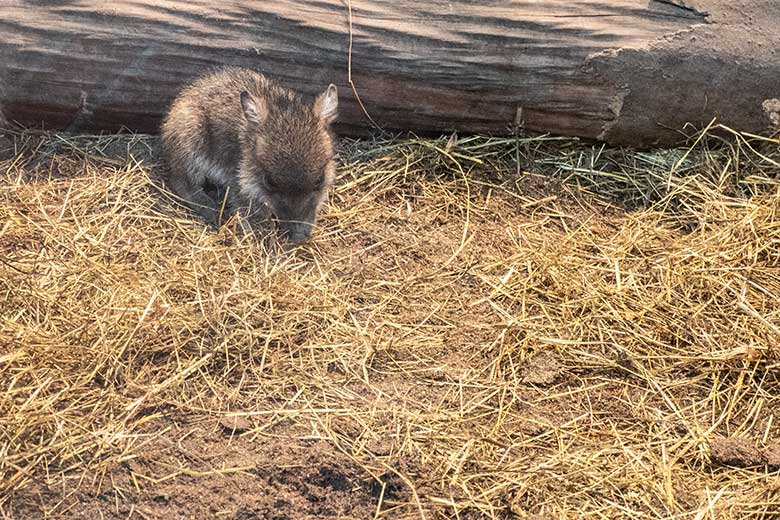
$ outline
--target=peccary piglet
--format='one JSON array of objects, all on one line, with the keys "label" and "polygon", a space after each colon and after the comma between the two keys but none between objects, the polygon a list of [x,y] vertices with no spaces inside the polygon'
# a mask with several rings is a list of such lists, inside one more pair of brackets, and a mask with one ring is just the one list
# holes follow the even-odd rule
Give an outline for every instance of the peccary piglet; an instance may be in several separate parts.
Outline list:
[{"label": "peccary piglet", "polygon": [[292,242],[309,240],[318,209],[326,199],[335,174],[333,135],[330,126],[337,116],[338,100],[336,87],[332,84],[311,103],[305,101],[301,96],[253,70],[229,67],[202,77],[183,90],[174,101],[161,129],[163,155],[168,167],[165,180],[168,188],[210,223],[218,225],[234,212],[250,213],[259,209],[268,210],[277,222],[280,233]]}]

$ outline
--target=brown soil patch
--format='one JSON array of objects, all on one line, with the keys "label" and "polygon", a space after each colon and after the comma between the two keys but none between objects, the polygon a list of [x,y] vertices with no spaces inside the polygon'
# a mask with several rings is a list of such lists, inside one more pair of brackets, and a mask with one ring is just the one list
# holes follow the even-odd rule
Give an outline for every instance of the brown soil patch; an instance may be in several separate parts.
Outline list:
[{"label": "brown soil patch", "polygon": [[756,447],[751,439],[739,438],[715,438],[710,441],[710,454],[711,460],[715,463],[729,466],[744,467],[768,465],[775,470],[780,469],[780,444],[774,443],[764,447]]},{"label": "brown soil patch", "polygon": [[710,443],[711,457],[714,462],[726,465],[741,466],[758,466],[766,463],[766,459],[762,451],[755,447],[749,440],[734,438],[727,438],[723,439],[713,439]]},{"label": "brown soil patch", "polygon": [[[374,516],[382,486],[350,459],[333,451],[327,443],[314,441],[291,444],[287,438],[268,439],[261,443],[248,441],[240,437],[230,437],[207,423],[197,421],[184,427],[174,427],[166,435],[147,445],[139,456],[123,462],[95,483],[69,497],[70,505],[59,513],[70,518],[230,518],[247,520],[338,519],[362,519]],[[33,518],[40,514],[39,509],[29,502],[19,501],[10,511],[20,518]],[[44,500],[57,500],[57,495],[44,488],[36,490]],[[398,491],[391,479],[388,498]]]}]

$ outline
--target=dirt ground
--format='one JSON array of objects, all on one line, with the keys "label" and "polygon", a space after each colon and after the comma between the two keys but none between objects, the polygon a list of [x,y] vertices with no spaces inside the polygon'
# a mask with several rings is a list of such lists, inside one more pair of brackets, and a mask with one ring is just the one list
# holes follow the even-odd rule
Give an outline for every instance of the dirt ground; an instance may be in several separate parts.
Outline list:
[{"label": "dirt ground", "polygon": [[[237,227],[209,230],[154,188],[155,140],[144,136],[80,138],[24,134],[0,144],[0,248],[1,336],[0,518],[200,519],[495,518],[769,518],[780,509],[778,378],[780,228],[777,223],[776,142],[749,160],[730,149],[648,153],[607,151],[568,142],[530,140],[521,144],[485,139],[343,143],[339,183],[313,242],[292,252],[234,232]],[[711,173],[724,165],[736,172],[714,188]]]}]

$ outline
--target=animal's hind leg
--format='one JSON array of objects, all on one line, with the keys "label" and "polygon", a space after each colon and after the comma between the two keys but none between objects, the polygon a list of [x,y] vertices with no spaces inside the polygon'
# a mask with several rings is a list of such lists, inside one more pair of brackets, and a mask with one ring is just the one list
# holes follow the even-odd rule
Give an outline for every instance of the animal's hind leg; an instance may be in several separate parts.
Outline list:
[{"label": "animal's hind leg", "polygon": [[[179,198],[181,202],[212,225],[219,226],[221,221],[220,204],[221,200],[219,197],[220,185],[209,182],[209,171],[203,167],[205,163],[200,161],[188,161],[174,152],[168,159],[169,169],[165,180],[168,188]],[[212,184],[212,189],[208,190],[208,184]]]},{"label": "animal's hind leg", "polygon": [[187,207],[206,220],[207,223],[219,226],[220,222],[219,207],[218,202],[211,197],[207,193],[204,186],[198,186],[191,182],[188,176],[171,176],[167,182],[169,189],[175,193]]}]

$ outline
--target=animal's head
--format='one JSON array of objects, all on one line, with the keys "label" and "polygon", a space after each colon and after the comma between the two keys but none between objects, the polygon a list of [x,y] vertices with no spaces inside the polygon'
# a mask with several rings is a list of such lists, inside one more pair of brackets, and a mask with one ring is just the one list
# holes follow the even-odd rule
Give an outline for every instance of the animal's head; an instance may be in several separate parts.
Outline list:
[{"label": "animal's head", "polygon": [[240,176],[241,189],[248,196],[267,205],[277,221],[281,234],[294,243],[309,240],[319,207],[326,201],[335,176],[334,145],[330,126],[337,116],[338,104],[337,87],[332,84],[312,102],[307,104],[291,92],[271,92],[268,97],[261,97],[245,91],[239,95],[247,125],[242,140],[242,158]]}]

